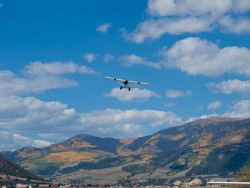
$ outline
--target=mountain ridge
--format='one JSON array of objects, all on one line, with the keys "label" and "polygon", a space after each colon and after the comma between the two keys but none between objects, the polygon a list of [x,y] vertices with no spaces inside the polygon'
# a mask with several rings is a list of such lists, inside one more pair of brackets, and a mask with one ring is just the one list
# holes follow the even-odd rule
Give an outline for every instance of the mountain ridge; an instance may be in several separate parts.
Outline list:
[{"label": "mountain ridge", "polygon": [[[126,139],[102,138],[85,134],[79,134],[65,141],[42,148],[25,148],[12,152],[2,152],[1,154],[37,174],[52,177],[52,180],[72,182],[76,181],[78,174],[93,172],[97,177],[99,172],[103,174],[105,170],[118,170],[115,177],[113,174],[105,178],[111,182],[124,182],[123,176],[128,181],[132,181],[133,177],[141,181],[147,181],[151,178],[158,177],[165,179],[173,178],[180,175],[184,176],[201,175],[205,172],[213,173],[213,171],[219,175],[234,173],[246,164],[250,164],[249,160],[250,156],[249,152],[246,148],[250,148],[250,119],[239,119],[211,117],[210,118],[193,121],[180,126],[171,127],[157,132],[151,135],[136,138]],[[93,183],[93,176],[92,180],[86,175],[83,181]],[[239,158],[238,164],[231,161]],[[162,173],[155,175],[161,169]],[[69,176],[61,178],[64,174]],[[72,179],[66,178],[72,176]],[[98,181],[102,182],[100,177]],[[209,164],[211,167],[209,171]]]}]

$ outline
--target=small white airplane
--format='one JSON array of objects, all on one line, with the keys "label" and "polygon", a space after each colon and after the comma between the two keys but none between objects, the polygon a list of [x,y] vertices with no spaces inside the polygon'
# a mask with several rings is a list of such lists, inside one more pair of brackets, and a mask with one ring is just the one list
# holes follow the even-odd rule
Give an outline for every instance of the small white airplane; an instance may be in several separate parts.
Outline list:
[{"label": "small white airplane", "polygon": [[135,86],[133,85],[129,85],[132,84],[146,85],[150,85],[151,84],[139,82],[126,80],[114,78],[109,77],[105,77],[106,79],[122,82],[123,84],[123,86],[120,86],[120,90],[122,90],[122,88],[128,88],[128,91],[132,90],[131,89],[131,87]]}]

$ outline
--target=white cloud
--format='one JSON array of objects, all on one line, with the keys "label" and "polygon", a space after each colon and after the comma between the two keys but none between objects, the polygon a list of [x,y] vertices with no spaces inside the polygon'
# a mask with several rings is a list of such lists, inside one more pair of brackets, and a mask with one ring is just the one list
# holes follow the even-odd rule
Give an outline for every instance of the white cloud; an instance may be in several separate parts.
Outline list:
[{"label": "white cloud", "polygon": [[115,59],[115,57],[113,55],[109,54],[105,54],[103,58],[104,62],[108,62],[116,60]]},{"label": "white cloud", "polygon": [[[108,110],[98,111],[94,111],[87,114],[84,114],[82,118],[82,122],[90,127],[95,126],[99,127],[100,126],[104,128],[105,127],[110,127],[110,131],[112,128],[116,128],[117,125],[121,126],[121,125],[125,126],[128,124],[137,125],[141,125],[141,127],[145,127],[148,123],[152,128],[167,127],[181,124],[183,119],[179,117],[174,113],[170,111],[164,112],[165,111],[145,110],[135,110],[137,109],[129,110],[124,110],[126,111],[115,109],[106,109]],[[120,131],[116,130],[119,135]],[[107,130],[106,134],[110,134]],[[122,132],[125,129],[123,128]],[[115,130],[111,131],[112,132]]]},{"label": "white cloud", "polygon": [[23,72],[24,76],[16,76],[13,72],[9,71],[0,71],[0,95],[21,95],[33,93],[40,93],[46,90],[67,87],[73,87],[79,85],[73,80],[68,79],[61,76],[64,74],[80,73],[83,74],[96,74],[95,71],[85,66],[79,66],[71,62],[66,63],[56,62],[49,63],[33,62],[26,66]]},{"label": "white cloud", "polygon": [[49,132],[56,129],[60,134],[61,129],[57,130],[57,126],[68,126],[66,125],[77,123],[79,116],[73,109],[68,109],[66,105],[59,102],[44,102],[39,100],[32,97],[20,98],[22,97],[13,96],[3,97],[3,95],[0,99],[0,127],[12,132],[29,133],[36,133]]},{"label": "white cloud", "polygon": [[102,33],[106,33],[110,27],[111,27],[112,23],[107,23],[103,24],[99,26],[98,26],[96,30]]},{"label": "white cloud", "polygon": [[221,92],[227,94],[238,93],[244,96],[250,96],[250,80],[244,81],[239,80],[235,79],[234,80],[228,79],[230,80],[219,82],[221,83],[209,83],[208,82],[207,87],[211,88],[215,88],[214,92]]},{"label": "white cloud", "polygon": [[127,67],[131,67],[137,65],[141,65],[151,67],[156,69],[160,69],[162,64],[158,63],[145,60],[145,58],[139,56],[134,54],[126,55],[118,57],[116,57],[110,54],[105,54],[103,58],[104,62],[108,62],[116,60],[122,64],[120,65]]},{"label": "white cloud", "polygon": [[221,107],[222,105],[223,104],[219,101],[214,101],[216,102],[213,102],[209,104],[208,103],[207,109],[210,110],[215,110]]},{"label": "white cloud", "polygon": [[100,55],[91,53],[87,53],[83,55],[83,57],[87,62],[91,63]]},{"label": "white cloud", "polygon": [[189,17],[187,18],[182,18],[176,19],[168,18],[156,19],[158,20],[153,19],[147,20],[141,23],[139,23],[135,30],[131,33],[129,33],[123,32],[123,36],[128,40],[132,41],[136,43],[140,43],[147,39],[147,38],[156,39],[166,33],[173,34],[193,33],[197,33],[205,31],[210,31],[213,29],[209,20],[205,19],[200,19]]},{"label": "white cloud", "polygon": [[199,119],[205,119],[211,117],[218,117],[219,115],[214,113],[213,114],[207,115],[202,115],[199,117],[191,117],[184,123],[187,123],[195,121]]},{"label": "white cloud", "polygon": [[34,93],[40,93],[44,91],[49,89],[53,89],[65,87],[71,87],[79,85],[73,80],[71,80],[56,76],[47,76],[39,77],[41,76],[35,77],[18,77],[11,72],[9,71],[0,71],[0,95],[11,95],[15,94],[16,95],[20,95]]},{"label": "white cloud", "polygon": [[204,119],[210,117],[222,117],[239,118],[250,118],[250,100],[242,100],[237,102],[230,108],[232,109],[222,114],[218,114],[214,113],[209,115],[202,115],[199,117],[193,117],[189,118],[186,122],[190,122],[194,121],[198,119]]},{"label": "white cloud", "polygon": [[54,144],[45,140],[38,140],[40,139],[36,140],[38,139],[34,140],[33,138],[33,142],[32,147],[36,147],[40,148],[48,146],[52,144]]},{"label": "white cloud", "polygon": [[20,148],[29,146],[32,147],[44,147],[49,145],[53,143],[43,140],[38,140],[22,136],[23,135],[13,133],[6,131],[0,131],[0,149],[1,151],[8,150],[15,150]]},{"label": "white cloud", "polygon": [[160,97],[159,95],[152,91],[145,89],[142,90],[137,88],[132,88],[131,91],[127,91],[126,89],[121,90],[118,88],[113,88],[110,93],[103,94],[108,97],[112,97],[116,98],[120,101],[125,102],[137,100],[138,101],[145,101],[151,98],[152,97]]},{"label": "white cloud", "polygon": [[52,140],[53,142],[62,140],[81,133],[84,133],[96,136],[107,137],[124,138],[142,136],[148,134],[147,130],[150,127],[157,130],[171,126],[182,124],[182,118],[177,116],[175,113],[168,111],[169,112],[150,110],[128,110],[110,109],[80,114],[76,113],[74,109],[69,109],[66,105],[59,102],[46,102],[30,97],[23,98],[15,96],[0,97],[0,129],[22,135],[27,135],[31,134],[40,138],[33,142],[34,147],[47,142],[37,140]]},{"label": "white cloud", "polygon": [[158,63],[154,63],[154,62],[147,61],[143,58],[133,54],[130,55],[124,56],[123,56],[118,59],[122,62],[123,67],[124,66],[131,67],[131,66],[136,65],[141,65],[148,66],[153,68],[160,69],[161,67],[162,66]]},{"label": "white cloud", "polygon": [[235,2],[234,7],[235,11],[244,12],[248,12],[246,11],[250,10],[250,5],[249,0],[235,0]]},{"label": "white cloud", "polygon": [[184,93],[182,91],[178,90],[166,90],[166,97],[171,98],[175,98],[184,96]]},{"label": "white cloud", "polygon": [[235,19],[230,16],[226,16],[219,20],[219,22],[221,25],[221,30],[225,32],[241,34],[242,33],[249,33],[250,31],[250,19],[246,18]]},{"label": "white cloud", "polygon": [[183,91],[177,90],[166,90],[166,97],[171,98],[176,98],[180,97],[187,96],[191,95],[193,93],[191,91],[187,91],[184,93]]},{"label": "white cloud", "polygon": [[0,9],[3,5],[2,2],[1,4],[0,2]]},{"label": "white cloud", "polygon": [[177,105],[177,103],[168,103],[163,106],[165,107],[173,107]]},{"label": "white cloud", "polygon": [[222,15],[228,12],[234,8],[232,0],[221,0],[217,1],[203,0],[202,1],[190,0],[177,1],[171,0],[149,0],[148,3],[148,11],[151,15],[158,16],[185,16],[190,15],[194,16],[203,15]]},{"label": "white cloud", "polygon": [[[180,1],[170,0],[148,0],[148,7],[146,12],[148,13],[148,18],[144,21],[138,24],[135,30],[131,33],[123,32],[123,37],[128,40],[132,41],[136,43],[140,43],[147,39],[155,39],[161,36],[166,33],[171,34],[196,33],[212,31],[213,30],[220,29],[224,32],[235,33],[250,33],[250,24],[249,19],[244,18],[247,14],[250,9],[249,2],[246,0],[222,0],[218,1],[204,0],[200,1],[194,0],[184,0]],[[234,19],[232,19],[232,15],[234,15]]]},{"label": "white cloud", "polygon": [[25,70],[23,72],[26,74],[38,76],[39,75],[54,75],[69,74],[74,73],[91,74],[95,74],[95,71],[85,66],[80,66],[76,64],[75,65],[72,61],[68,62],[61,62],[59,61],[47,63],[43,63],[39,61],[35,61],[37,62],[31,62],[29,65],[25,66]]},{"label": "white cloud", "polygon": [[166,57],[163,63],[166,67],[173,68],[178,68],[187,73],[191,75],[197,75],[197,74],[209,76],[217,76],[221,75],[225,73],[232,73],[239,74],[250,75],[250,63],[249,65],[250,57],[250,49],[243,47],[227,47],[219,49],[217,45],[211,42],[197,38],[190,37],[177,42],[168,50],[162,53]]},{"label": "white cloud", "polygon": [[232,107],[232,111],[228,111],[223,114],[224,117],[241,118],[249,118],[250,116],[250,100],[242,100],[238,102]]}]

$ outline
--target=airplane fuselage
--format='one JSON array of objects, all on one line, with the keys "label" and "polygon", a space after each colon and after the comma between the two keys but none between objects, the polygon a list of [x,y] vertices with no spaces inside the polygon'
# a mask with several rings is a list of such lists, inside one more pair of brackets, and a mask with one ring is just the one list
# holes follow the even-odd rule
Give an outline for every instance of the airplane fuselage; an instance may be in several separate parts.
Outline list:
[{"label": "airplane fuselage", "polygon": [[128,81],[127,80],[123,82],[124,86],[125,88],[126,86],[126,88],[130,86]]},{"label": "airplane fuselage", "polygon": [[126,79],[123,83],[124,85],[120,87],[120,91],[122,88],[128,88],[129,92],[130,90],[131,89],[128,81]]}]

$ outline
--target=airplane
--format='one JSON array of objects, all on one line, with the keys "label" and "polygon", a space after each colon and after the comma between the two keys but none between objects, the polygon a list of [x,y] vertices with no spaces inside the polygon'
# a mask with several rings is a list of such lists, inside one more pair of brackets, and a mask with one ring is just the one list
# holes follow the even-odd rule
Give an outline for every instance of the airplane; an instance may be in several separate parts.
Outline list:
[{"label": "airplane", "polygon": [[122,90],[124,88],[128,88],[128,91],[132,90],[131,89],[131,87],[135,86],[133,85],[129,85],[132,84],[146,85],[150,85],[151,84],[139,82],[126,80],[114,78],[109,77],[105,77],[106,79],[122,82],[123,84],[123,86],[120,86],[120,90]]}]

